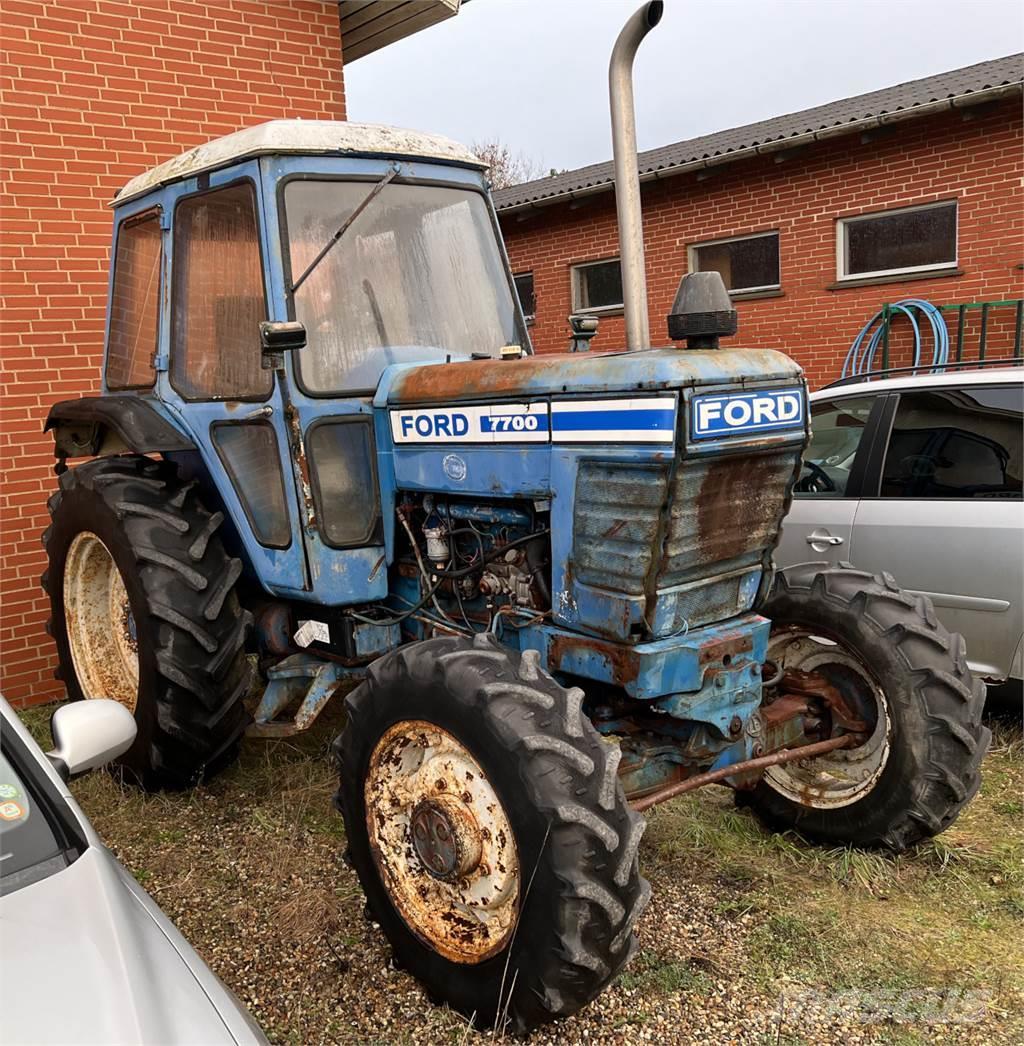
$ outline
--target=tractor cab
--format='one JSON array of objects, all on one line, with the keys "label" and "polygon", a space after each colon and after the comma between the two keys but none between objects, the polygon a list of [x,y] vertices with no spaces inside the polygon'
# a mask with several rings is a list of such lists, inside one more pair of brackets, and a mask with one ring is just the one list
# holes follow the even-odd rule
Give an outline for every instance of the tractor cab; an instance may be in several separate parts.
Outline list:
[{"label": "tractor cab", "polygon": [[[388,571],[377,568],[385,550],[371,399],[387,367],[491,358],[529,351],[529,341],[488,196],[484,166],[464,148],[446,139],[378,126],[296,120],[271,122],[199,147],[131,180],[114,200],[114,258],[104,392],[144,400],[197,448],[196,468],[209,475],[237,529],[248,565],[268,593],[348,605],[385,597]],[[106,410],[130,409],[128,399],[106,403]]]}]

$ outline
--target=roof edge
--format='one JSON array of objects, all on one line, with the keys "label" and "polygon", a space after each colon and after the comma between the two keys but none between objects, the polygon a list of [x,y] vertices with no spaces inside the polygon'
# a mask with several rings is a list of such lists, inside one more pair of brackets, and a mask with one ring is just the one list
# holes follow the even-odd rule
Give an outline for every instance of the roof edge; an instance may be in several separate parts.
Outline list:
[{"label": "roof edge", "polygon": [[[1024,93],[1024,82],[1017,81],[915,105],[911,108],[850,121],[839,126],[810,131],[739,149],[722,155],[703,158],[640,173],[640,183],[648,183],[698,170],[722,166],[758,155],[784,151],[814,142],[831,140],[869,129],[905,122],[952,109],[963,109]],[[504,206],[496,198],[495,207],[500,216],[541,208],[571,200],[614,190],[614,177],[610,176],[598,183]],[[508,187],[508,193],[534,182]]]}]

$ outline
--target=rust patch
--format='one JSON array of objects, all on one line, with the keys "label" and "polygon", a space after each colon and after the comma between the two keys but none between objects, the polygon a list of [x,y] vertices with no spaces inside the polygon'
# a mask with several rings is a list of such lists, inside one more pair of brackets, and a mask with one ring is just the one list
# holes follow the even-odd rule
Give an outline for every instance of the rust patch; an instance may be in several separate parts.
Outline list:
[{"label": "rust patch", "polygon": [[639,674],[639,658],[634,648],[594,637],[558,634],[551,637],[549,647],[550,664],[555,669],[569,671],[585,663],[588,657],[598,656],[608,663],[612,682],[620,686],[635,681]]},{"label": "rust patch", "polygon": [[753,643],[750,633],[738,630],[733,633],[720,634],[714,641],[702,646],[699,653],[699,664],[704,665],[713,662],[725,662],[725,657],[734,658],[736,655],[752,651]]},{"label": "rust patch", "polygon": [[772,455],[750,454],[744,457],[725,457],[710,463],[697,497],[697,545],[709,561],[729,560],[749,550],[750,536],[747,527],[738,521],[735,500],[738,493],[744,500],[743,520],[774,518],[778,513],[780,501],[777,479],[778,463]]}]

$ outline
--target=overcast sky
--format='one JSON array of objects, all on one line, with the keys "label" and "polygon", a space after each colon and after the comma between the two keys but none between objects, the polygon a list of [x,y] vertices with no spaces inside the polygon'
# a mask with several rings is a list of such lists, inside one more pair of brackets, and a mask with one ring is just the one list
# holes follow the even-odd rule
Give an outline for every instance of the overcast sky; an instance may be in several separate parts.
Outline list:
[{"label": "overcast sky", "polygon": [[[1024,50],[1024,4],[1019,0],[666,0],[664,17],[640,47],[635,68],[639,149],[648,149]],[[349,120],[386,123],[445,134],[466,143],[496,137],[548,168],[573,168],[611,158],[607,94],[607,62],[616,34],[640,0],[470,0],[455,17],[361,59],[344,70]]]}]

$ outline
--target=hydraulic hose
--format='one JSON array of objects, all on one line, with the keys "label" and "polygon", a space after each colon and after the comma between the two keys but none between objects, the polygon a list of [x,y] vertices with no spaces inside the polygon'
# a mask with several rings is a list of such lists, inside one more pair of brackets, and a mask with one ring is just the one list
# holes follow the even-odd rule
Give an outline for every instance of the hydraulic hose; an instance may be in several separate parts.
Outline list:
[{"label": "hydraulic hose", "polygon": [[[942,367],[948,362],[949,348],[949,333],[940,309],[927,300],[908,298],[888,306],[890,314],[900,313],[906,316],[911,324],[914,336],[913,355],[913,365],[915,369],[924,366],[934,370]],[[860,331],[854,340],[845,358],[842,373],[843,378],[866,374],[876,369],[874,365],[875,356],[887,326],[884,321],[884,310],[878,310]],[[922,363],[921,315],[929,322],[932,338],[932,353],[930,363]]]}]

